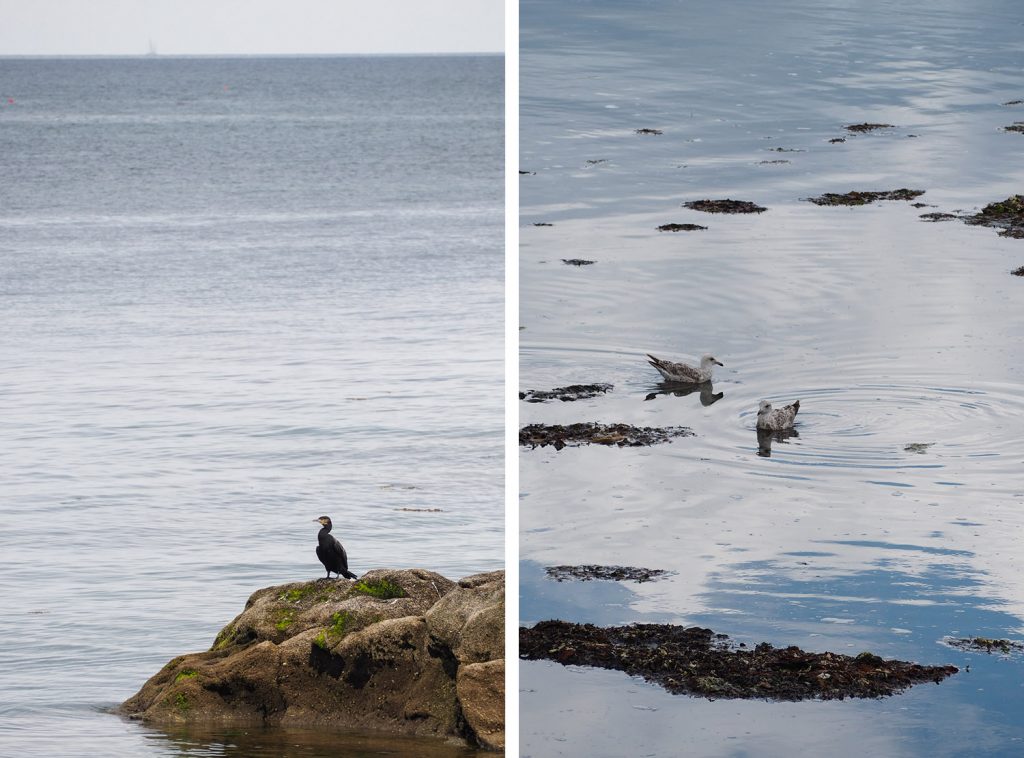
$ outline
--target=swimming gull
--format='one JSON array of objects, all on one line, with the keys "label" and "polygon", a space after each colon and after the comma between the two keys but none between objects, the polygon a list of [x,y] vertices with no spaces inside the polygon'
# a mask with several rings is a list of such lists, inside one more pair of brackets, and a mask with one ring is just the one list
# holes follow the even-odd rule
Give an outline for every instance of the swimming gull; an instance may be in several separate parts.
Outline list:
[{"label": "swimming gull", "polygon": [[793,427],[795,417],[800,407],[800,401],[798,400],[791,404],[778,409],[773,409],[771,403],[762,399],[759,406],[756,425],[758,430],[780,431]]},{"label": "swimming gull", "polygon": [[647,354],[651,365],[656,368],[667,381],[694,384],[711,381],[713,365],[724,366],[718,360],[709,354],[703,355],[701,359],[699,369],[684,363],[677,363],[663,360]]}]

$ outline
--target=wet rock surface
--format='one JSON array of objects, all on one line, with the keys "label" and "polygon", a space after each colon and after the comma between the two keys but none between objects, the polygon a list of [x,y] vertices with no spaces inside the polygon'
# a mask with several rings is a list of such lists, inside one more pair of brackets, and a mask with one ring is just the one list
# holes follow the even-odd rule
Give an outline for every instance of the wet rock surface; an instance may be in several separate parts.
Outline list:
[{"label": "wet rock surface", "polygon": [[[176,657],[119,708],[124,715],[159,724],[229,723],[300,727],[319,725],[461,739],[493,749],[503,747],[503,726],[495,715],[503,709],[503,663],[504,571],[469,576],[456,583],[425,569],[385,570],[368,571],[357,581],[321,579],[266,588],[251,595],[244,611],[222,630],[209,651]],[[459,678],[473,664],[492,664],[468,673],[472,686],[459,687]]]},{"label": "wet rock surface", "polygon": [[985,206],[979,213],[962,217],[966,224],[986,226],[1000,229],[1000,236],[1019,238],[1024,238],[1024,196],[1018,194],[999,202],[995,202]]},{"label": "wet rock surface", "polygon": [[715,200],[705,199],[703,200],[691,201],[683,203],[683,206],[695,210],[711,213],[726,213],[730,214],[749,213],[762,213],[768,209],[749,201],[741,201],[729,199]]},{"label": "wet rock surface", "polygon": [[558,450],[568,446],[580,446],[594,444],[623,447],[636,447],[671,442],[672,438],[694,436],[693,430],[685,427],[644,428],[623,424],[578,423],[569,425],[556,425],[534,424],[522,428],[519,433],[519,444],[531,448],[551,446]]},{"label": "wet rock surface", "polygon": [[639,135],[662,135],[663,131],[658,129],[648,128],[639,128],[635,129],[635,133]]},{"label": "wet rock surface", "polygon": [[1004,131],[1022,133],[1024,133],[1024,122],[1016,122],[1013,124],[1002,128]]},{"label": "wet rock surface", "polygon": [[567,265],[578,266],[592,265],[596,262],[592,260],[572,258],[574,259],[561,259],[563,263]]},{"label": "wet rock surface", "polygon": [[893,695],[919,683],[939,682],[958,671],[955,666],[925,666],[908,662],[886,660],[867,652],[852,657],[843,654],[806,652],[796,647],[776,648],[764,642],[751,649],[729,643],[728,637],[705,628],[650,624],[606,628],[560,621],[543,621],[531,628],[520,628],[520,657],[529,660],[550,660],[566,665],[580,665],[619,670],[659,685],[674,694],[688,694],[711,698],[736,698],[793,701],[812,699],[876,698]]},{"label": "wet rock surface", "polygon": [[1017,276],[1024,276],[1024,266],[1022,266],[1012,271],[1011,274]]},{"label": "wet rock surface", "polygon": [[708,227],[690,223],[685,223],[681,224],[677,223],[668,223],[656,227],[659,232],[670,232],[691,231],[706,230]]},{"label": "wet rock surface", "polygon": [[672,572],[660,569],[651,569],[639,567],[617,566],[585,565],[572,566],[568,565],[544,567],[548,577],[558,582],[574,580],[581,581],[599,580],[616,581],[631,581],[642,583],[655,580],[671,574]]},{"label": "wet rock surface", "polygon": [[928,212],[930,213],[919,214],[921,219],[932,222],[939,222],[949,220],[954,220],[959,218],[956,214],[943,212]]},{"label": "wet rock surface", "polygon": [[846,142],[846,138],[844,137],[840,137],[842,138],[832,138],[827,141],[831,144],[845,143]]},{"label": "wet rock surface", "polygon": [[902,188],[897,190],[876,192],[868,191],[853,191],[841,194],[837,193],[826,193],[820,196],[807,198],[808,201],[821,206],[862,206],[880,200],[912,200],[924,194],[924,190],[913,190]]},{"label": "wet rock surface", "polygon": [[519,393],[519,398],[527,402],[534,403],[545,402],[551,400],[559,400],[565,402],[571,402],[583,399],[589,399],[607,393],[613,389],[613,385],[605,383],[582,385],[572,385],[544,391],[538,390],[528,390]]},{"label": "wet rock surface", "polygon": [[864,123],[848,125],[844,127],[848,131],[856,133],[865,133],[879,129],[890,128],[895,128],[894,125],[889,124],[864,122]]}]

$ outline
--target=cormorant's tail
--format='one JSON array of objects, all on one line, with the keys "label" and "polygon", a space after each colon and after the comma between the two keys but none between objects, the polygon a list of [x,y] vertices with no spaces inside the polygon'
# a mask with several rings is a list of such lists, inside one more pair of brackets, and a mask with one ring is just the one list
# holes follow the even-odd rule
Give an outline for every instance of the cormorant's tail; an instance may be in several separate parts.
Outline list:
[{"label": "cormorant's tail", "polygon": [[353,580],[358,578],[358,576],[351,572],[347,570],[346,570],[342,572],[343,576],[348,579],[353,579]]}]

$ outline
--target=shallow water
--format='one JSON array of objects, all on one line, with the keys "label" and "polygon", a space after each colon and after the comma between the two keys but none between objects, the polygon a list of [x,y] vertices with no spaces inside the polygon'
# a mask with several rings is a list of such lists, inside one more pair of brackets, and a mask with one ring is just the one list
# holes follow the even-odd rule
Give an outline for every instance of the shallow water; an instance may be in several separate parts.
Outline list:
[{"label": "shallow water", "polygon": [[[330,514],[356,573],[383,567],[425,567],[454,578],[503,566],[502,451],[502,70],[499,57],[432,58],[0,60],[4,93],[0,124],[5,167],[0,192],[0,356],[0,464],[5,484],[0,519],[0,589],[9,610],[0,621],[0,753],[23,755],[256,754],[231,748],[230,730],[180,744],[107,713],[177,654],[205,649],[259,587],[323,576],[314,553],[318,515]],[[295,755],[323,755],[322,738],[294,733]],[[361,742],[332,737],[355,752]]]},{"label": "shallow water", "polygon": [[[708,626],[735,638],[972,667],[949,681],[877,703],[744,703],[675,697],[618,673],[523,662],[521,708],[523,755],[645,754],[744,755],[815,754],[860,754],[873,739],[879,754],[1017,754],[1024,732],[1016,717],[1024,703],[1022,660],[957,652],[942,643],[946,636],[1020,637],[1024,632],[1024,590],[1019,545],[1024,532],[1024,351],[1020,343],[1024,281],[1007,273],[1024,262],[1024,244],[981,227],[921,221],[921,212],[974,210],[1022,190],[1019,135],[1000,131],[1024,112],[1001,104],[1022,97],[1020,11],[1006,2],[978,9],[952,1],[917,13],[880,4],[738,3],[696,8],[668,2],[546,4],[529,0],[522,5],[521,168],[537,173],[521,177],[521,390],[610,381],[615,390],[593,400],[520,405],[521,423],[622,422],[645,426],[690,425],[698,436],[651,448],[521,451],[522,622],[553,618],[609,624],[651,620]],[[707,394],[665,395],[643,353],[678,360],[711,352],[724,363]],[[542,575],[547,564],[630,564],[677,572],[649,584],[554,583]],[[818,207],[801,199],[822,193],[903,188],[926,190],[923,209],[895,201],[854,208]],[[801,399],[796,435],[760,451],[754,423],[761,398],[779,405]],[[750,200],[770,209],[760,215],[716,215],[682,208],[682,202],[707,198]],[[842,126],[867,121],[896,127],[856,136]],[[665,223],[701,223],[707,231],[658,233]],[[590,267],[565,266],[562,257],[595,260]],[[634,134],[637,128],[660,128],[662,136]]]}]

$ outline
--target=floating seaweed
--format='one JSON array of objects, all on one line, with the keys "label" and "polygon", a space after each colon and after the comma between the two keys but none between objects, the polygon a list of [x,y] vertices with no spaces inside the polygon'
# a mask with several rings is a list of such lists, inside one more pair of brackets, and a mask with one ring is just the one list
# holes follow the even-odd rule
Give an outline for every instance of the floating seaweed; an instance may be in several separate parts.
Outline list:
[{"label": "floating seaweed", "polygon": [[1020,238],[1024,237],[1024,196],[1018,194],[999,202],[991,203],[983,208],[979,213],[963,217],[964,222],[971,225],[979,225],[997,228],[1001,229],[1000,236]]},{"label": "floating seaweed", "polygon": [[570,402],[583,399],[589,399],[613,390],[613,385],[606,383],[595,383],[597,384],[577,385],[555,388],[549,391],[529,390],[519,393],[519,399],[532,403],[538,403],[556,399],[565,402]]},{"label": "floating seaweed", "polygon": [[573,566],[565,565],[545,567],[545,571],[548,577],[559,582],[570,580],[588,581],[593,580],[622,581],[632,581],[643,583],[667,576],[674,572],[661,569],[651,569],[639,567],[617,566],[602,566],[593,564]]},{"label": "floating seaweed", "polygon": [[660,232],[670,232],[689,231],[706,230],[708,227],[695,224],[687,223],[682,224],[676,223],[669,223],[658,226],[657,229]]},{"label": "floating seaweed", "polygon": [[727,213],[731,214],[744,213],[762,213],[768,209],[752,202],[727,199],[719,200],[711,200],[705,199],[703,200],[691,201],[683,203],[683,207],[685,207],[704,212],[713,213]]},{"label": "floating seaweed", "polygon": [[766,642],[748,650],[743,643],[734,647],[727,636],[705,628],[655,624],[642,624],[604,628],[589,624],[577,624],[560,621],[543,621],[530,628],[520,628],[520,657],[529,660],[550,660],[566,665],[581,665],[618,670],[657,684],[673,694],[687,694],[712,698],[737,698],[794,701],[810,699],[878,698],[896,694],[918,683],[938,682],[959,671],[954,665],[930,666],[895,660],[886,660],[867,651],[855,656],[827,652],[814,654],[793,646],[778,649]]},{"label": "floating seaweed", "polygon": [[846,130],[857,133],[864,133],[885,128],[895,128],[894,125],[879,123],[866,123],[848,125],[844,127]]},{"label": "floating seaweed", "polygon": [[519,444],[531,448],[552,446],[557,450],[570,446],[580,446],[594,444],[623,447],[636,447],[671,442],[672,438],[694,436],[693,431],[686,427],[666,427],[662,428],[640,427],[623,424],[576,423],[568,425],[556,425],[534,424],[522,428],[519,433]]},{"label": "floating seaweed", "polygon": [[979,637],[971,638],[946,639],[945,643],[957,649],[972,652],[983,652],[990,654],[994,651],[1006,655],[1011,653],[1024,651],[1024,643],[1006,639],[995,639]]},{"label": "floating seaweed", "polygon": [[924,190],[912,190],[903,188],[895,190],[879,192],[859,191],[853,191],[841,194],[837,193],[826,193],[820,196],[807,198],[808,201],[821,206],[862,206],[880,200],[912,200],[924,194]]}]

